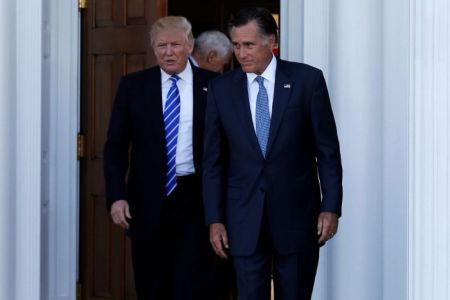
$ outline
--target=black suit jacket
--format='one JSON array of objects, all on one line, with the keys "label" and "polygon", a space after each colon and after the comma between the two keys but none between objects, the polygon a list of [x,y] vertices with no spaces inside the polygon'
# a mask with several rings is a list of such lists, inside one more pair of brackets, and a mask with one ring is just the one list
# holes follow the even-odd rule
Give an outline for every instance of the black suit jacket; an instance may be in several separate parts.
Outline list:
[{"label": "black suit jacket", "polygon": [[320,211],[334,212],[340,215],[342,198],[342,171],[340,153],[335,123],[324,78],[321,71],[308,65],[278,60],[276,74],[272,115],[266,158],[262,155],[252,121],[249,103],[246,74],[239,68],[212,81],[209,88],[206,121],[203,185],[206,223],[225,223],[228,231],[232,255],[242,256],[251,255],[257,245],[262,218],[266,209],[268,222],[274,245],[279,253],[288,254],[299,252],[302,248],[311,245],[317,246],[317,219]]},{"label": "black suit jacket", "polygon": [[[111,116],[107,139],[104,150],[104,172],[106,184],[106,201],[109,209],[113,202],[122,199],[127,200],[130,206],[130,212],[132,216],[128,232],[129,236],[150,236],[159,225],[163,202],[166,197],[165,190],[167,168],[166,163],[166,145],[163,116],[160,67],[154,67],[149,69],[128,75],[121,78]],[[193,80],[193,153],[196,175],[200,176],[202,165],[204,119],[208,81],[218,74],[192,66]]]}]

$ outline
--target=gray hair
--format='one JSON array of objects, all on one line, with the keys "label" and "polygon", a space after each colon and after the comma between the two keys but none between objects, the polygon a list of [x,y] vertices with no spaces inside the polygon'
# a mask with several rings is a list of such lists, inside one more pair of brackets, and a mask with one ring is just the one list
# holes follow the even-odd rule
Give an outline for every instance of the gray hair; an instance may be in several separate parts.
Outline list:
[{"label": "gray hair", "polygon": [[194,41],[192,30],[192,26],[190,22],[184,17],[180,16],[167,16],[157,20],[152,26],[150,33],[150,42],[153,47],[156,35],[163,31],[178,30],[185,33],[187,42],[193,45]]},{"label": "gray hair", "polygon": [[206,55],[209,51],[213,50],[217,51],[220,57],[223,58],[229,53],[233,51],[233,46],[231,42],[226,35],[219,31],[213,30],[209,30],[211,31],[206,31],[201,33],[195,40],[194,52],[198,52],[202,55]]}]

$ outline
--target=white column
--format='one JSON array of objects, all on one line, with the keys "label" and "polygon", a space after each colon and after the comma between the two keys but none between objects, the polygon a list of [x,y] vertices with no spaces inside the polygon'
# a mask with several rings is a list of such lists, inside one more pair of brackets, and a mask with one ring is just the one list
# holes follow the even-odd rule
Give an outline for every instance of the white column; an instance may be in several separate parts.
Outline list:
[{"label": "white column", "polygon": [[[303,49],[304,57],[303,62],[309,64],[322,70],[327,82],[329,81],[329,48],[330,0],[304,0],[304,39],[301,45]],[[317,300],[319,299],[326,300],[331,299],[332,291],[330,287],[333,283],[331,282],[332,278],[328,276],[331,268],[329,257],[331,242],[326,247],[322,247],[320,251],[320,259],[314,288],[313,299]]]},{"label": "white column", "polygon": [[15,46],[14,42],[15,28],[15,3],[12,1],[0,1],[0,113],[0,238],[0,299],[15,299],[14,289],[15,275],[15,257],[14,253],[15,245],[15,223],[14,221],[15,209],[15,136],[14,132],[15,126]]},{"label": "white column", "polygon": [[304,20],[304,0],[280,0],[280,57],[287,60],[299,62],[303,62],[303,52],[304,26],[303,28]]},{"label": "white column", "polygon": [[16,208],[15,220],[16,224],[16,273],[15,280],[16,300],[27,300],[40,299],[40,295],[41,227],[40,209],[41,189],[41,113],[42,97],[41,93],[42,49],[42,0],[16,0],[16,58],[15,63],[17,67],[16,80],[17,95],[16,104],[16,160],[16,196],[15,200]]},{"label": "white column", "polygon": [[331,2],[330,19],[329,87],[338,128],[344,173],[344,193],[343,212],[338,235],[328,246],[330,252],[327,273],[329,290],[327,299],[338,299],[342,300],[353,299],[378,300],[383,298],[383,184],[383,99],[382,10],[382,2],[375,0],[341,0]]},{"label": "white column", "polygon": [[330,44],[330,0],[305,0],[304,7],[304,41],[302,46],[304,49],[304,62],[320,69],[324,72],[324,76],[328,81]]},{"label": "white column", "polygon": [[410,199],[409,208],[409,300],[433,300],[450,299],[450,162],[450,103],[450,3],[446,0],[411,0],[411,64],[412,68],[410,113],[409,186]]}]

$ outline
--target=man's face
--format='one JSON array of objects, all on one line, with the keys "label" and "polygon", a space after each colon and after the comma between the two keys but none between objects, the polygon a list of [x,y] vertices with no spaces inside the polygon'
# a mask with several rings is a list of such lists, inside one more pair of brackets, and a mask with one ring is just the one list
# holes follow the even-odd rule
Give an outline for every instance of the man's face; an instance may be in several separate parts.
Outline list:
[{"label": "man's face", "polygon": [[244,72],[251,73],[262,74],[272,59],[272,51],[275,44],[275,36],[272,35],[265,39],[259,29],[255,21],[252,21],[247,24],[240,27],[233,27],[230,32],[231,39],[234,46],[234,53]]},{"label": "man's face", "polygon": [[156,35],[153,44],[153,49],[159,66],[168,74],[178,74],[184,70],[188,61],[188,58],[193,48],[193,44],[189,43],[185,34],[183,31],[174,29],[160,32]]}]

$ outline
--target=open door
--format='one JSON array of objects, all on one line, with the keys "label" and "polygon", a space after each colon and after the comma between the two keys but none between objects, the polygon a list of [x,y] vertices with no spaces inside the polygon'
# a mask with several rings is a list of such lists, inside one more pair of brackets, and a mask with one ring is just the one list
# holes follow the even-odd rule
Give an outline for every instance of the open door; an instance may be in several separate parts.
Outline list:
[{"label": "open door", "polygon": [[130,250],[124,231],[113,225],[106,209],[102,167],[103,163],[103,148],[114,97],[119,79],[122,75],[149,67],[155,63],[149,40],[148,32],[152,23],[158,18],[166,15],[167,5],[166,0],[91,0],[82,12],[82,72],[81,127],[85,145],[84,156],[81,160],[80,198],[80,264],[79,283],[81,298],[85,300],[102,299],[126,300],[136,299],[131,267]]}]

